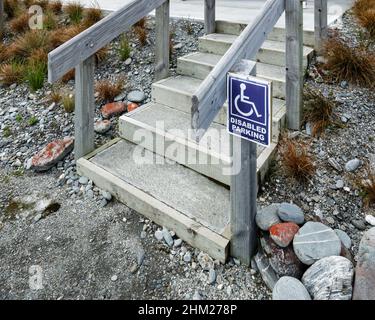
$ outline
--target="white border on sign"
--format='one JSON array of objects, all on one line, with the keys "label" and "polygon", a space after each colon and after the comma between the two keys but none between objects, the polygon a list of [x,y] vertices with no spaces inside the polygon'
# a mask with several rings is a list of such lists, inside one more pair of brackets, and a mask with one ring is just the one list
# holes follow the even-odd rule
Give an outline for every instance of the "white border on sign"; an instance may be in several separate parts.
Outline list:
[{"label": "white border on sign", "polygon": [[[227,115],[227,132],[230,134],[246,140],[257,144],[264,147],[269,147],[272,142],[272,112],[273,114],[272,82],[265,79],[258,78],[250,75],[231,73],[227,73],[227,98],[228,102]],[[261,84],[269,86],[268,95],[269,102],[268,106],[267,125],[269,131],[267,144],[262,143],[248,138],[237,133],[233,132],[229,130],[230,123],[229,114],[231,106],[230,100],[231,96],[231,81],[228,81],[234,78],[242,81],[253,82],[256,84]],[[265,125],[264,123],[260,125]],[[267,98],[266,101],[267,103]]]}]

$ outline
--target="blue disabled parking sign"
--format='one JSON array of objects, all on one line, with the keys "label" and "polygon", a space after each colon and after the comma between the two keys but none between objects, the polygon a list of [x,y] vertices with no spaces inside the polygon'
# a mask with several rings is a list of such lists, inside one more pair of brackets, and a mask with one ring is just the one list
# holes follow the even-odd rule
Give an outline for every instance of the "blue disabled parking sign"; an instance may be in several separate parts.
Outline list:
[{"label": "blue disabled parking sign", "polygon": [[230,74],[228,76],[228,123],[227,128],[230,133],[263,146],[270,146],[272,134],[271,132],[272,88],[272,83],[268,81],[249,76],[245,76]]}]

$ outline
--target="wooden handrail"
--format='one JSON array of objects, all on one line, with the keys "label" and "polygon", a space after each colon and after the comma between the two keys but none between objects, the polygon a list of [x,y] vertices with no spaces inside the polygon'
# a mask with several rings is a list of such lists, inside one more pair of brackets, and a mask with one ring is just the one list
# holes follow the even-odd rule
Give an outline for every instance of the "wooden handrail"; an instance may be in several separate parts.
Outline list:
[{"label": "wooden handrail", "polygon": [[65,74],[104,47],[117,37],[127,30],[138,21],[155,9],[161,6],[167,0],[134,0],[117,11],[110,14],[94,25],[84,31],[49,53],[48,58],[48,81],[52,83],[57,81]]},{"label": "wooden handrail", "polygon": [[323,45],[323,44],[327,37],[328,20],[328,16],[327,9],[328,9],[327,0],[315,0],[314,3],[314,15],[315,43],[315,49],[319,54],[322,53]]},{"label": "wooden handrail", "polygon": [[211,72],[201,84],[195,93],[192,98],[192,128],[195,129],[195,139],[199,141],[214,119],[225,102],[227,97],[226,88],[226,83],[227,73],[242,59],[254,59],[257,53],[281,16],[285,9],[285,0],[268,0],[253,23],[249,24],[214,68]]}]

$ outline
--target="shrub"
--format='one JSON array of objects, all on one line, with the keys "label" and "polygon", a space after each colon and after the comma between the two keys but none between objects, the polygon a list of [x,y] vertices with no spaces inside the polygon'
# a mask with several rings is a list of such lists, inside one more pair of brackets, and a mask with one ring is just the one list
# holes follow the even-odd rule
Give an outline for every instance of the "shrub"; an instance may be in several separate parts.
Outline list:
[{"label": "shrub", "polygon": [[7,15],[9,19],[11,19],[17,16],[20,12],[21,11],[20,2],[19,0],[5,0],[4,3],[4,11]]},{"label": "shrub", "polygon": [[375,175],[374,170],[370,170],[372,169],[368,163],[365,167],[365,176],[363,179],[356,177],[354,183],[361,189],[362,193],[361,191],[363,197],[365,206],[369,206],[375,204]]},{"label": "shrub", "polygon": [[47,70],[47,65],[45,61],[42,62],[38,61],[31,61],[26,65],[26,70],[25,79],[29,85],[32,91],[36,91],[42,88],[43,87],[46,74]]},{"label": "shrub", "polygon": [[43,18],[43,28],[47,30],[52,30],[56,29],[57,25],[57,20],[55,14],[51,11],[46,11],[46,12]]},{"label": "shrub", "polygon": [[74,112],[75,108],[75,102],[74,97],[71,93],[70,95],[67,95],[63,96],[62,100],[62,104],[66,113],[70,113]]},{"label": "shrub", "polygon": [[86,28],[88,28],[98,22],[102,19],[102,12],[100,8],[90,8],[86,10],[85,10],[83,23]]},{"label": "shrub", "polygon": [[96,84],[95,89],[98,94],[98,100],[103,102],[106,101],[113,101],[115,97],[121,93],[124,88],[125,79],[123,78],[118,78],[114,83],[107,79],[99,81]]},{"label": "shrub", "polygon": [[312,123],[312,136],[319,135],[333,122],[333,114],[335,103],[331,99],[327,98],[318,90],[314,90],[305,86],[304,93],[304,118],[305,122]]},{"label": "shrub", "polygon": [[297,180],[297,181],[304,182],[308,181],[314,173],[315,169],[311,155],[309,155],[308,150],[306,145],[301,142],[295,141],[285,138],[281,140],[280,149],[281,147],[281,154],[284,168],[289,175]]},{"label": "shrub", "polygon": [[21,83],[23,78],[24,73],[24,69],[22,64],[18,62],[14,61],[13,62],[6,64],[1,65],[0,68],[0,82],[6,85],[10,85],[14,83]]},{"label": "shrub", "polygon": [[127,37],[124,35],[123,34],[120,38],[118,50],[119,55],[121,60],[123,61],[127,60],[130,56],[131,50]]},{"label": "shrub", "polygon": [[15,33],[22,33],[28,30],[29,28],[29,23],[30,15],[26,12],[12,19],[9,24],[11,30]]},{"label": "shrub", "polygon": [[372,87],[375,82],[375,56],[373,53],[369,53],[364,47],[356,48],[351,48],[342,40],[337,37],[335,37],[328,40],[325,47],[327,62],[325,66],[328,71],[329,69],[332,80],[337,81],[341,81],[346,80],[358,85],[368,87]]},{"label": "shrub", "polygon": [[147,39],[148,33],[146,29],[138,26],[134,28],[134,32],[141,46],[143,46],[147,43]]},{"label": "shrub", "polygon": [[354,5],[353,8],[354,15],[355,15],[360,25],[366,29],[372,39],[375,39],[375,1],[373,0],[357,0]]},{"label": "shrub", "polygon": [[59,0],[55,0],[50,2],[49,1],[47,8],[49,10],[55,14],[60,14],[62,11],[62,2]]},{"label": "shrub", "polygon": [[78,2],[71,2],[64,7],[64,13],[65,11],[68,15],[72,23],[76,24],[80,23],[83,17],[83,13],[84,9],[82,5]]}]

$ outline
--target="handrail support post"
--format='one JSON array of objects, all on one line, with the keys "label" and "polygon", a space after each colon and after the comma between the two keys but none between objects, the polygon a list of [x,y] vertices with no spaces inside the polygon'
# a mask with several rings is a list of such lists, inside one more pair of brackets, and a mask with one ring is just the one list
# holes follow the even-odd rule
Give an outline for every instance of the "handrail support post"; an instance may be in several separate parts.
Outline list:
[{"label": "handrail support post", "polygon": [[170,32],[169,28],[170,12],[170,0],[166,0],[161,6],[156,9],[156,13],[155,17],[156,23],[156,55],[155,76],[156,80],[160,80],[169,77],[170,55]]},{"label": "handrail support post", "polygon": [[215,0],[205,0],[204,8],[205,28],[205,32],[206,34],[210,34],[215,33],[216,29],[216,11]]}]

